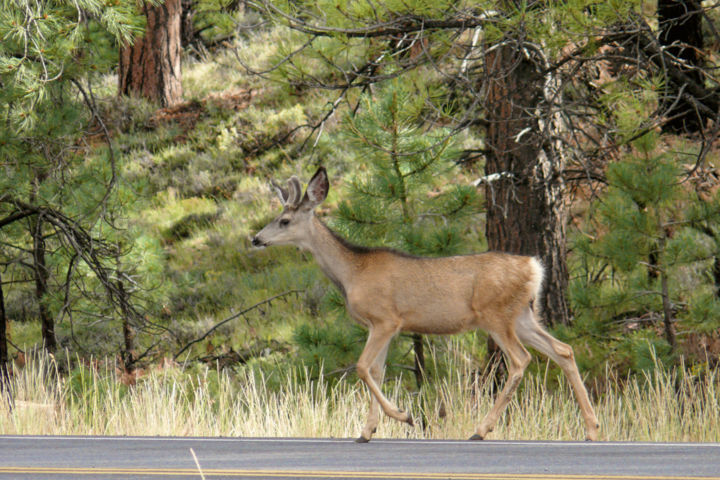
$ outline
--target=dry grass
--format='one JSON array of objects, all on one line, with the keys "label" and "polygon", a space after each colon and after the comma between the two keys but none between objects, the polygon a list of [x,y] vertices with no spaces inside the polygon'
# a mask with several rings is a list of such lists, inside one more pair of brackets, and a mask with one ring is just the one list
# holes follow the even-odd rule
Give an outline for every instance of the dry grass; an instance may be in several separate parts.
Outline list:
[{"label": "dry grass", "polygon": [[[45,357],[28,363],[14,378],[15,406],[9,410],[6,401],[0,409],[0,434],[233,436],[254,437],[350,437],[358,435],[363,423],[367,406],[367,395],[362,384],[344,380],[331,387],[324,379],[309,382],[288,377],[279,391],[268,390],[263,379],[247,375],[233,375],[209,370],[191,375],[174,366],[149,372],[132,387],[125,387],[112,369],[87,368],[70,378],[60,376],[53,361]],[[712,372],[700,378],[657,370],[646,377],[612,382],[607,393],[595,403],[605,440],[720,442],[720,399],[717,376]],[[425,430],[385,419],[378,429],[377,437],[463,439],[469,437],[492,401],[486,384],[478,384],[468,365],[460,360],[451,377],[435,382],[439,389],[419,395],[406,393],[397,383],[385,383],[388,395],[420,416],[422,402],[428,426]],[[543,377],[528,375],[523,382],[523,388],[499,423],[492,439],[530,439],[575,440],[584,438],[584,428],[575,401],[564,382],[555,392],[545,388]]]}]

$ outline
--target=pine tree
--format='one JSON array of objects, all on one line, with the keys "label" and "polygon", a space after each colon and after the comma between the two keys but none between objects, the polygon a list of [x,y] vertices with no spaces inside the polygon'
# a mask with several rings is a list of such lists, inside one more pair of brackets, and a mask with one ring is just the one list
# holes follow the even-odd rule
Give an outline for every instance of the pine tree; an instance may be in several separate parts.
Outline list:
[{"label": "pine tree", "polygon": [[344,131],[349,145],[365,163],[351,181],[332,225],[351,240],[360,243],[392,247],[415,255],[436,256],[449,255],[463,252],[463,225],[476,210],[478,199],[474,188],[467,185],[452,184],[452,176],[457,156],[453,137],[444,128],[425,131],[420,119],[422,111],[422,98],[401,82],[393,82],[379,91],[377,95],[364,95],[359,112],[346,118]]},{"label": "pine tree", "polygon": [[[146,321],[119,286],[121,282],[133,285],[133,279],[113,267],[119,255],[125,255],[132,240],[129,230],[120,226],[124,205],[129,196],[118,187],[119,170],[108,132],[96,104],[91,86],[100,73],[111,69],[118,57],[114,44],[128,41],[141,29],[142,21],[133,2],[121,0],[110,5],[90,0],[30,2],[22,0],[7,0],[0,11],[0,188],[0,266],[9,270],[9,277],[18,279],[4,294],[32,281],[46,349],[52,351],[57,344],[55,323],[67,319],[64,328],[74,347],[95,349],[106,338],[112,343],[119,332],[79,331],[78,325],[83,318],[88,325],[112,325],[119,316],[130,316],[135,324]],[[92,156],[86,142],[87,135],[98,135],[107,141],[107,148],[97,148]]]},{"label": "pine tree", "polygon": [[[598,263],[609,267],[587,291],[575,286],[576,300],[581,300],[585,314],[598,315],[595,320],[604,336],[608,336],[619,327],[634,334],[622,339],[635,367],[652,367],[652,354],[647,353],[649,344],[661,359],[670,360],[678,351],[679,321],[697,331],[711,332],[720,327],[720,302],[715,295],[715,287],[710,272],[719,247],[700,225],[716,224],[720,218],[720,198],[702,199],[687,180],[690,176],[677,156],[661,149],[657,133],[649,132],[631,142],[632,150],[619,161],[609,165],[607,173],[608,187],[597,209],[599,235],[595,241],[580,241],[580,251],[597,259]],[[653,339],[654,325],[661,326],[664,343]]]}]

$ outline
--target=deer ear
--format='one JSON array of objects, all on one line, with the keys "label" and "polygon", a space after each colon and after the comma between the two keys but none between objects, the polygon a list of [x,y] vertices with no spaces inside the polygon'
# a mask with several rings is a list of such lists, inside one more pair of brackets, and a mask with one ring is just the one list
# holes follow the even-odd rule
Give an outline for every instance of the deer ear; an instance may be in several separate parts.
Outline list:
[{"label": "deer ear", "polygon": [[299,205],[301,200],[302,190],[301,184],[299,180],[296,176],[293,176],[288,180],[289,196],[286,206],[295,207]]},{"label": "deer ear", "polygon": [[329,183],[326,171],[324,167],[320,167],[309,182],[303,199],[303,203],[308,203],[311,208],[314,208],[326,199],[329,189]]},{"label": "deer ear", "polygon": [[289,197],[289,193],[288,190],[284,189],[273,180],[271,180],[270,183],[272,187],[276,192],[283,206],[286,205]]}]

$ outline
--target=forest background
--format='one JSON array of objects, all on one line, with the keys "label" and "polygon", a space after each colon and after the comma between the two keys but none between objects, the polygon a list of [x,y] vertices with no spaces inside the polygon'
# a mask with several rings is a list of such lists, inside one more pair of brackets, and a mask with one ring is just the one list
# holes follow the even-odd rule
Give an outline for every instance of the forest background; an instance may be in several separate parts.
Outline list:
[{"label": "forest background", "polygon": [[[140,4],[123,0],[66,2],[4,0],[0,18],[0,382],[11,400],[32,401],[29,372],[50,392],[44,403],[76,402],[105,381],[122,385],[118,399],[162,369],[193,385],[212,373],[216,392],[226,382],[260,382],[263,391],[282,392],[288,381],[334,389],[340,379],[350,379],[366,333],[346,316],[341,297],[307,254],[289,247],[253,250],[248,239],[281,209],[268,182],[297,175],[305,181],[320,164],[331,172],[331,193],[319,215],[343,236],[362,245],[384,245],[423,255],[464,254],[492,249],[540,256],[548,270],[543,308],[545,324],[571,346],[596,402],[630,383],[647,391],[663,377],[671,396],[696,395],[717,406],[714,390],[720,352],[720,111],[718,3],[711,1],[609,1],[345,2],[182,0]],[[389,355],[387,385],[403,385],[425,417],[445,417],[452,400],[428,393],[453,372],[462,371],[461,391],[483,384],[489,397],[503,377],[497,349],[480,331],[449,338],[401,334]],[[525,387],[531,393],[565,389],[553,366],[539,358],[530,368],[543,380]],[[308,406],[320,394],[308,386]]]}]

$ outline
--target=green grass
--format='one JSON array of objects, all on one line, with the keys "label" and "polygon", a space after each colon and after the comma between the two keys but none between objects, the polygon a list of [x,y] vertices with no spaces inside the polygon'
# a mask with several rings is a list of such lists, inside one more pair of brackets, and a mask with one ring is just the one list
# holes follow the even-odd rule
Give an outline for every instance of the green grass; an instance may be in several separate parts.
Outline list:
[{"label": "green grass", "polygon": [[[362,383],[348,379],[330,383],[323,376],[313,381],[291,373],[272,379],[247,369],[233,372],[194,367],[192,372],[171,364],[144,372],[132,387],[111,364],[76,367],[63,377],[52,357],[35,358],[17,371],[11,385],[16,396],[15,409],[9,410],[5,401],[0,412],[0,432],[5,434],[236,436],[301,437],[356,437],[365,421],[368,396]],[[619,441],[673,441],[720,442],[720,391],[716,374],[696,375],[658,369],[642,377],[637,375],[628,380],[609,379],[604,393],[594,402],[601,425],[601,439]],[[443,360],[454,366],[449,377],[431,379],[431,385],[418,394],[402,389],[400,380],[385,383],[384,389],[388,396],[419,418],[424,414],[428,428],[412,427],[384,418],[378,429],[377,438],[465,439],[471,435],[492,401],[490,383],[476,375],[471,361],[449,349]],[[584,427],[576,404],[564,380],[554,389],[548,388],[548,372],[527,375],[518,394],[492,434],[493,439],[581,440],[584,436]]]}]

